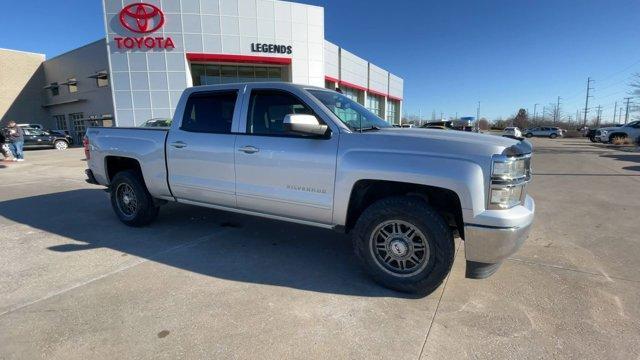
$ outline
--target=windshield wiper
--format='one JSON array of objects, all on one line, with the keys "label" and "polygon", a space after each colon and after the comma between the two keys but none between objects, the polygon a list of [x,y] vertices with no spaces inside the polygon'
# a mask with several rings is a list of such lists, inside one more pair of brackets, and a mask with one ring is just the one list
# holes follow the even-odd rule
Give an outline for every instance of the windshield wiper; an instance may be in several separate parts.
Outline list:
[{"label": "windshield wiper", "polygon": [[353,129],[358,132],[373,131],[381,130],[381,128],[376,126],[369,126],[371,127],[357,128]]}]

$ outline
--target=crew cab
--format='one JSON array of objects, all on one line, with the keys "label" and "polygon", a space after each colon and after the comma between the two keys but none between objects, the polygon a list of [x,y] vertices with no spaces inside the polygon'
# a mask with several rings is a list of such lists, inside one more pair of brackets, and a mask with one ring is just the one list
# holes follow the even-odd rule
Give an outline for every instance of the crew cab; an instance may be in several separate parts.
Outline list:
[{"label": "crew cab", "polygon": [[454,259],[454,235],[465,240],[466,273],[469,278],[484,278],[495,272],[503,261],[517,251],[527,237],[534,219],[534,200],[527,194],[532,148],[528,141],[481,134],[424,129],[395,128],[357,103],[337,92],[321,88],[276,82],[195,87],[185,90],[177,106],[170,129],[144,128],[88,128],[84,146],[88,161],[88,181],[108,187],[113,211],[123,223],[132,226],[146,226],[156,219],[161,204],[171,201],[316,226],[352,234],[356,256],[375,280],[390,288],[406,292],[426,294],[437,288],[449,273]]},{"label": "crew cab", "polygon": [[619,126],[599,128],[596,132],[595,137],[601,142],[608,143],[612,143],[617,140],[621,140],[628,139],[634,142],[640,142],[640,121],[636,121]]}]

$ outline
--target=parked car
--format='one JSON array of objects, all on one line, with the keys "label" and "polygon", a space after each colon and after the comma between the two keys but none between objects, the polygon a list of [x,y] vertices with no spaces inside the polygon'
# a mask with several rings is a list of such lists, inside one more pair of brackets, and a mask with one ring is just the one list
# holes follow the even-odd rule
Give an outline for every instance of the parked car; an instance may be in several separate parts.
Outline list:
[{"label": "parked car", "polygon": [[33,148],[38,148],[47,147],[54,148],[58,150],[66,150],[73,142],[72,138],[71,136],[50,131],[32,128],[23,128],[24,134],[24,149]]},{"label": "parked car", "polygon": [[509,136],[520,138],[522,137],[522,133],[520,129],[517,127],[508,127],[504,129],[503,134]]},{"label": "parked car", "polygon": [[454,232],[465,240],[466,274],[468,278],[484,278],[493,274],[504,260],[515,253],[527,237],[534,217],[535,206],[525,187],[531,178],[530,163],[532,148],[528,141],[462,132],[394,128],[359,104],[334,91],[315,87],[275,82],[202,86],[185,90],[177,106],[171,128],[88,128],[86,135],[85,149],[88,161],[87,181],[109,187],[113,211],[122,223],[132,226],[144,226],[156,219],[161,204],[172,201],[299,223],[351,233],[357,257],[375,280],[388,287],[401,291],[426,294],[437,288],[449,273],[454,259]]},{"label": "parked car", "polygon": [[596,138],[600,141],[605,143],[609,143],[613,142],[617,139],[624,139],[628,138],[635,142],[638,142],[640,137],[640,121],[635,121],[619,127],[609,127],[601,128],[596,131]]},{"label": "parked car", "polygon": [[534,127],[536,128],[525,129],[524,133],[525,137],[529,138],[534,137],[548,137],[552,139],[563,136],[562,130],[556,127]]},{"label": "parked car", "polygon": [[160,118],[155,118],[147,121],[140,125],[138,126],[141,127],[145,127],[149,128],[160,127],[168,128],[171,127],[172,119]]}]

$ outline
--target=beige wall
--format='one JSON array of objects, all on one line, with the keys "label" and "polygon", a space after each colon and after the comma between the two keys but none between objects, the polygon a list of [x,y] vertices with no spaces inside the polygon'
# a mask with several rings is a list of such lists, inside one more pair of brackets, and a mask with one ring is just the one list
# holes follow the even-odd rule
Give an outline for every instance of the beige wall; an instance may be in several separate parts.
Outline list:
[{"label": "beige wall", "polygon": [[14,120],[19,123],[48,123],[47,113],[42,106],[43,87],[45,82],[43,64],[46,55],[9,50],[0,49],[0,125],[5,126],[9,120]]}]

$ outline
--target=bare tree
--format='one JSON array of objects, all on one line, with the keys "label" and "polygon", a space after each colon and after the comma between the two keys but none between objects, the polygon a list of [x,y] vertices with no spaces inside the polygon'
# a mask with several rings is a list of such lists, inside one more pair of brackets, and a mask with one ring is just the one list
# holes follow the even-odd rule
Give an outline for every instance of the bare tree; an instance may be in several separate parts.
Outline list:
[{"label": "bare tree", "polygon": [[519,128],[523,129],[528,127],[529,121],[529,117],[527,112],[525,109],[521,108],[516,116],[513,120],[513,125]]}]

